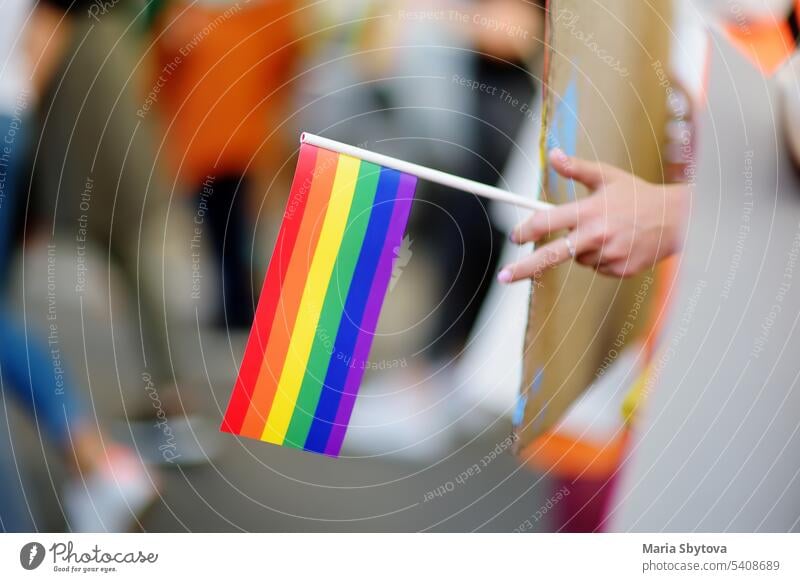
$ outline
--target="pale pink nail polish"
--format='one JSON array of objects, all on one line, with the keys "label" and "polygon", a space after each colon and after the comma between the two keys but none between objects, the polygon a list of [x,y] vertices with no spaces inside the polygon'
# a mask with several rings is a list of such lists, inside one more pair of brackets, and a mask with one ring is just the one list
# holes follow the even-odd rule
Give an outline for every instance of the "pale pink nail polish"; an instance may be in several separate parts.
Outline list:
[{"label": "pale pink nail polish", "polygon": [[501,283],[509,283],[512,279],[512,275],[511,271],[507,269],[504,269],[499,272],[497,276],[497,280]]}]

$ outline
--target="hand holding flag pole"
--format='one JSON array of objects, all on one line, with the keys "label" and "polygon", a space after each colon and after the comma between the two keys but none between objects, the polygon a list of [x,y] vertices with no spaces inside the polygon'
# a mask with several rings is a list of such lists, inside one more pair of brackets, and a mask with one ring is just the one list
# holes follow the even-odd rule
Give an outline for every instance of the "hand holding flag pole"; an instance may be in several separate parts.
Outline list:
[{"label": "hand holding flag pole", "polygon": [[318,147],[344,154],[426,180],[494,200],[533,210],[544,210],[554,207],[549,203],[525,197],[492,186],[437,170],[401,160],[309,133],[303,132],[299,141]]}]

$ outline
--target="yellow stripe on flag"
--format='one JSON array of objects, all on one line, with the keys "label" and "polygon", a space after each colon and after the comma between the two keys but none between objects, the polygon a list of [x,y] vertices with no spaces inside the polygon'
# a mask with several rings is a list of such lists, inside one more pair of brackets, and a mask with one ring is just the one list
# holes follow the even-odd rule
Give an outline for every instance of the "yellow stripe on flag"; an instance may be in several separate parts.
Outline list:
[{"label": "yellow stripe on flag", "polygon": [[360,160],[346,155],[340,155],[328,207],[303,293],[297,318],[290,341],[286,358],[277,388],[274,401],[260,440],[276,444],[283,443],[303,380],[327,290],[346,227],[359,172]]}]

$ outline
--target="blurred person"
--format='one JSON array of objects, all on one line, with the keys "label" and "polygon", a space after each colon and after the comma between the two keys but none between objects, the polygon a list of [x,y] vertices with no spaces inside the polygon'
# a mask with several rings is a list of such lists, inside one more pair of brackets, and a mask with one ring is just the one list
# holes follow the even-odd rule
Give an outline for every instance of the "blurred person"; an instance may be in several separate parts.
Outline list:
[{"label": "blurred person", "polygon": [[[156,107],[162,115],[171,163],[179,179],[179,189],[191,195],[195,227],[206,233],[222,276],[217,289],[222,300],[216,324],[224,328],[249,328],[253,321],[254,301],[251,251],[253,247],[256,222],[253,217],[262,211],[263,195],[258,179],[259,173],[275,180],[296,146],[287,139],[281,128],[289,116],[290,92],[286,86],[294,73],[294,65],[298,52],[294,3],[289,0],[259,0],[248,2],[166,0],[156,18],[156,38],[158,58],[157,84],[159,88]],[[270,204],[267,210],[275,210],[280,204]]]},{"label": "blurred person", "polygon": [[578,181],[594,194],[579,201],[536,212],[512,231],[511,238],[515,243],[536,242],[566,230],[568,234],[541,245],[529,256],[516,263],[504,266],[496,276],[502,284],[539,276],[543,271],[572,259],[605,275],[627,277],[641,273],[653,267],[658,261],[680,251],[689,202],[689,191],[685,184],[660,185],[647,182],[627,172],[603,163],[568,156],[557,147],[549,153],[550,166],[562,177]]},{"label": "blurred person", "polygon": [[[168,174],[160,157],[153,122],[146,114],[140,82],[147,63],[142,46],[144,28],[137,3],[122,0],[101,14],[72,12],[71,32],[53,78],[46,86],[39,109],[42,126],[38,160],[34,168],[34,186],[39,195],[39,222],[52,224],[53,234],[73,241],[80,236],[86,248],[96,245],[108,259],[107,268],[119,267],[122,285],[109,276],[106,339],[116,348],[119,316],[114,322],[114,304],[126,305],[133,334],[132,351],[137,376],[120,378],[122,406],[126,416],[120,433],[129,434],[150,463],[202,464],[218,452],[219,441],[216,424],[200,415],[191,390],[178,390],[183,371],[174,366],[167,330],[170,318],[165,301],[167,274],[165,251],[169,243],[169,201]],[[100,373],[113,363],[88,357],[88,374]],[[72,283],[61,288],[60,294],[70,295]],[[164,455],[165,442],[178,454]],[[75,288],[75,299],[85,292]]]},{"label": "blurred person", "polygon": [[[71,2],[53,0],[33,6],[33,2],[21,1],[9,3],[0,22],[0,62],[5,63],[0,73],[0,135],[3,139],[0,154],[0,308],[0,379],[4,408],[0,424],[7,425],[9,395],[21,405],[37,426],[59,449],[60,457],[71,470],[72,475],[62,492],[63,507],[69,528],[73,531],[125,531],[137,523],[137,517],[156,497],[153,480],[132,450],[117,443],[99,430],[76,391],[59,351],[54,351],[44,338],[32,336],[10,311],[7,292],[16,213],[20,206],[20,178],[23,173],[32,120],[29,111],[52,72],[63,48],[68,26],[60,21]],[[4,425],[0,433],[0,460],[10,461],[0,468],[4,476],[4,493],[0,500],[0,529],[7,531],[31,531],[39,528],[34,516],[35,496],[30,494],[16,452],[18,446],[9,427]]]}]

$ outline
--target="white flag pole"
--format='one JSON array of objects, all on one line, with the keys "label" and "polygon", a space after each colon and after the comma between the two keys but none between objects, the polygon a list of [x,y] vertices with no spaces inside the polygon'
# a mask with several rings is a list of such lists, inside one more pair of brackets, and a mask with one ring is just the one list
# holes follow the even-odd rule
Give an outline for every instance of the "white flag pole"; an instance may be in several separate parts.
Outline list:
[{"label": "white flag pole", "polygon": [[552,208],[552,204],[514,194],[499,188],[394,158],[312,134],[303,132],[300,139],[301,142],[354,157],[385,167],[416,176],[422,179],[491,199],[496,200],[532,210],[540,210]]}]

